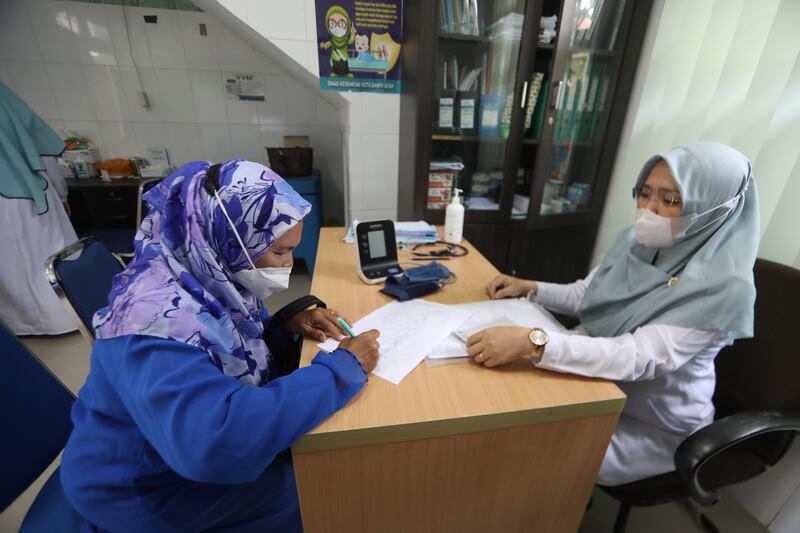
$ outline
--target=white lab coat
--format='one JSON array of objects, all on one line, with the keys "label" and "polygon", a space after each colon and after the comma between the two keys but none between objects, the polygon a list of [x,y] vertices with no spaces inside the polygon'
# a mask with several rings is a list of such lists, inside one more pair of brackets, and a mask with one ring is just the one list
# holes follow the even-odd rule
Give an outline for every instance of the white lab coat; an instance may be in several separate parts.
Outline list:
[{"label": "white lab coat", "polygon": [[[602,485],[618,485],[674,470],[674,452],[684,438],[712,421],[714,414],[712,399],[715,385],[714,359],[719,350],[733,341],[732,333],[686,328],[655,323],[644,325],[633,332],[615,337],[590,337],[581,325],[566,333],[552,332],[543,356],[533,362],[540,368],[614,380],[628,398],[606,453],[597,482]],[[555,312],[576,316],[595,269],[585,279],[569,284],[538,283],[538,294],[529,293],[528,298]]]},{"label": "white lab coat", "polygon": [[54,335],[74,331],[77,327],[67,314],[46,279],[44,272],[45,261],[49,256],[78,239],[62,205],[67,197],[67,187],[55,157],[43,156],[42,160],[48,171],[40,173],[49,181],[45,192],[48,204],[48,211],[37,216],[33,201],[28,199],[11,199],[0,196],[0,245],[5,262],[0,274],[0,319],[15,335]]}]

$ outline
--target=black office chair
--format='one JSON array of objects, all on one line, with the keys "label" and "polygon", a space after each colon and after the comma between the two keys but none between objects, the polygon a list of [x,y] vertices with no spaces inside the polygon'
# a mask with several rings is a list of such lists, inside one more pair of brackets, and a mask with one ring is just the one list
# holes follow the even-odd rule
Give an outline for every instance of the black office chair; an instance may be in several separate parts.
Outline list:
[{"label": "black office chair", "polygon": [[124,265],[115,254],[108,251],[103,244],[92,237],[85,237],[47,258],[45,266],[45,274],[51,286],[83,336],[93,345],[94,339],[94,331],[92,327],[92,316],[100,309],[108,304],[108,295],[111,288],[113,277],[124,269]]},{"label": "black office chair", "polygon": [[717,381],[714,399],[716,413],[714,422],[685,439],[675,453],[676,471],[619,486],[599,487],[621,503],[614,528],[615,533],[624,531],[631,506],[651,506],[688,498],[704,506],[714,505],[719,499],[717,488],[756,477],[778,462],[789,448],[796,433],[800,431],[800,387],[796,384],[800,370],[800,328],[797,323],[797,313],[785,311],[800,302],[800,270],[758,258],[754,270],[757,298],[755,306],[755,338],[741,340],[721,351],[715,361]]},{"label": "black office chair", "polygon": [[[4,511],[46,470],[64,447],[72,429],[70,411],[75,398],[23,344],[0,322],[0,348],[2,352],[3,370],[0,374],[0,423],[4,435],[0,442],[0,511]],[[59,469],[56,469],[40,490],[28,511],[20,528],[21,533],[58,531],[63,532],[80,531],[84,520],[74,509],[65,497],[60,480]]]}]

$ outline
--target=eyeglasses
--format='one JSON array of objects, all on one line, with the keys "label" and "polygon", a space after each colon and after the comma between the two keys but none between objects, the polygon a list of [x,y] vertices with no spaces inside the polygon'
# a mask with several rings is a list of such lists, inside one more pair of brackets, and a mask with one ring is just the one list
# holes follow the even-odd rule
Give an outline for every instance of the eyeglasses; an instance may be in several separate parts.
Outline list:
[{"label": "eyeglasses", "polygon": [[338,25],[338,28],[342,29],[346,29],[347,25],[346,21],[344,20],[339,20],[338,22],[335,20],[329,20],[329,28],[332,30],[336,28]]},{"label": "eyeglasses", "polygon": [[653,191],[649,188],[635,187],[632,189],[633,197],[637,201],[641,199],[646,201],[652,198],[661,202],[664,207],[671,207],[682,204],[682,200],[679,194],[671,192],[660,193],[656,191]]}]

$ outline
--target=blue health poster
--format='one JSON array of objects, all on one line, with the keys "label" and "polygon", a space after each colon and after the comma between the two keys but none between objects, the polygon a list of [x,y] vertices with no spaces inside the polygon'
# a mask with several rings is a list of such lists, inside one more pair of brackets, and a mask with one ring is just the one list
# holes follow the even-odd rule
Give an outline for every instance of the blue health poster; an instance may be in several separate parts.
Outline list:
[{"label": "blue health poster", "polygon": [[324,90],[392,93],[400,93],[401,73],[400,53],[402,40],[402,0],[316,0],[317,45],[319,62],[320,86]]}]

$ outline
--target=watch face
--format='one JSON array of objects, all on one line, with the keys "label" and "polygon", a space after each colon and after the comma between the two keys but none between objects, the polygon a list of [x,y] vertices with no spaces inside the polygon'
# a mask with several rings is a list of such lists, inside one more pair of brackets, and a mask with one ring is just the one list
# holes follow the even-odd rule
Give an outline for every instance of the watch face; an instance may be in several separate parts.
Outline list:
[{"label": "watch face", "polygon": [[545,345],[548,341],[549,337],[545,331],[539,328],[534,328],[530,334],[530,341],[537,346],[541,346]]}]

